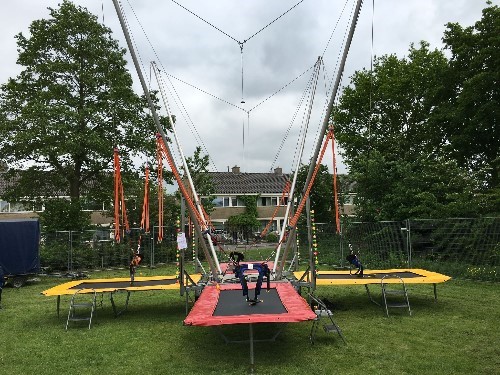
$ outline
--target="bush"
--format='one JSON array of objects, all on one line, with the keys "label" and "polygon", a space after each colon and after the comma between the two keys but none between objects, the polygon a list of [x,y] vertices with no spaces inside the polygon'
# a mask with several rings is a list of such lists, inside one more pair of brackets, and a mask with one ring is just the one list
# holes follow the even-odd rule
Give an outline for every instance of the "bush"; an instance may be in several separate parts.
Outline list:
[{"label": "bush", "polygon": [[270,232],[265,238],[267,242],[273,243],[278,242],[279,239],[277,234],[274,232]]}]

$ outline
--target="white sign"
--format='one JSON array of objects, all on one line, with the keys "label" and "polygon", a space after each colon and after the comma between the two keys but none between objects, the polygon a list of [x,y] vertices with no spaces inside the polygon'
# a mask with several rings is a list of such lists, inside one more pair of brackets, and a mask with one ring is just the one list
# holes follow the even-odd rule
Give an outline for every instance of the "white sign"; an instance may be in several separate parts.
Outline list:
[{"label": "white sign", "polygon": [[177,241],[178,249],[187,249],[188,247],[186,238],[184,232],[179,232],[177,235]]}]

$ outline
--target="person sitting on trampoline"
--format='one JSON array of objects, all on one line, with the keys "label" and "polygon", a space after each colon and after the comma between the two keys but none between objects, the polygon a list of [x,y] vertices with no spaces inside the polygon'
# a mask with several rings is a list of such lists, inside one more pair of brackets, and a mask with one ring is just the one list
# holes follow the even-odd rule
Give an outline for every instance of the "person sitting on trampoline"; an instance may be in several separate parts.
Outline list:
[{"label": "person sitting on trampoline", "polygon": [[[270,289],[270,270],[267,263],[253,263],[239,264],[240,261],[244,259],[243,254],[237,252],[229,254],[234,263],[235,262],[235,267],[234,271],[235,275],[239,279],[242,286],[243,294],[246,298],[247,302],[249,302],[254,305],[261,301],[258,299],[262,286],[264,275],[267,279],[267,291],[271,290]],[[258,277],[255,289],[255,295],[254,299],[250,299],[248,292],[248,287],[246,278],[244,272],[251,269],[255,269],[258,273]],[[234,257],[235,255],[237,258],[235,261]]]},{"label": "person sitting on trampoline", "polygon": [[143,254],[136,252],[134,254],[129,266],[130,270],[130,276],[131,282],[130,280],[131,285],[134,283],[136,268],[141,262],[143,258]]},{"label": "person sitting on trampoline", "polygon": [[352,249],[350,253],[346,258],[346,260],[352,265],[357,268],[357,271],[354,273],[359,277],[363,277],[363,274],[364,268],[361,262],[356,254],[355,255],[353,250]]}]

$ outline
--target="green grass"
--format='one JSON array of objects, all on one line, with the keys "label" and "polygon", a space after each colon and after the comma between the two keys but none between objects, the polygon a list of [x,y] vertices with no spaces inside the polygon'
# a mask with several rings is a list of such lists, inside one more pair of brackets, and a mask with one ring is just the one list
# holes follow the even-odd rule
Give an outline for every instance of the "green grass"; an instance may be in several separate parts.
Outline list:
[{"label": "green grass", "polygon": [[[263,325],[256,326],[255,339],[269,337],[279,328],[285,328],[275,342],[255,343],[255,373],[264,374],[500,374],[500,285],[492,283],[452,280],[438,286],[438,302],[434,303],[432,285],[410,285],[410,299],[413,315],[397,310],[387,319],[381,308],[370,302],[362,286],[342,287],[320,287],[317,291],[318,296],[332,303],[336,321],[344,332],[348,345],[344,345],[337,335],[324,333],[320,328],[314,346],[308,341],[312,322],[289,324],[285,326]],[[185,314],[184,298],[175,291],[164,291],[132,293],[127,313],[115,318],[107,294],[102,309],[98,308],[94,323],[90,330],[75,323],[65,332],[65,326],[70,297],[61,297],[61,318],[56,316],[56,297],[41,296],[42,291],[69,280],[42,276],[40,280],[18,289],[8,287],[4,289],[0,322],[2,345],[0,352],[0,369],[3,374],[141,374],[241,374],[249,371],[249,344],[225,344],[215,330],[209,327],[187,327],[182,324]],[[235,338],[248,339],[248,328],[244,326],[226,327],[226,333]],[[151,270],[143,267],[139,270],[144,276],[175,273],[175,267]],[[127,276],[126,270],[94,272],[92,278]],[[124,304],[124,295],[116,295],[117,304]],[[374,295],[380,298],[380,291],[372,288]]]}]

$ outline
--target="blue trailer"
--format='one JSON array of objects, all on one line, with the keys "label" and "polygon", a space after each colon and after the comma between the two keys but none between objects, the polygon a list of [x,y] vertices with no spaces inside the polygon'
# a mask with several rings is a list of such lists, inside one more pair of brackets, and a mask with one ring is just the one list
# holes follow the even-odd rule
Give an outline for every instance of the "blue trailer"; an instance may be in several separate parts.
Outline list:
[{"label": "blue trailer", "polygon": [[30,275],[38,274],[40,270],[40,254],[39,250],[40,240],[40,225],[38,219],[13,219],[11,220],[0,220],[0,264],[8,281],[18,288],[22,285]]}]

